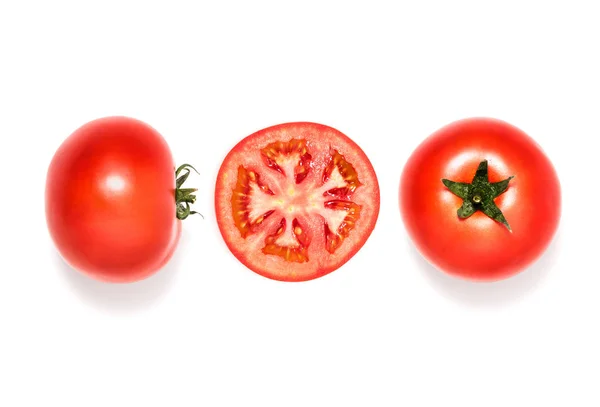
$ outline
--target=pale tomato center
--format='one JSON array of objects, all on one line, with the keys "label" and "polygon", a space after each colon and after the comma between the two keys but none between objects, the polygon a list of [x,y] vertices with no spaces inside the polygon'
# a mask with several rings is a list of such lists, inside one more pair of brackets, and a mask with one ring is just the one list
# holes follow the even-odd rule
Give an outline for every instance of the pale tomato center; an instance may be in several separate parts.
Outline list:
[{"label": "pale tomato center", "polygon": [[244,238],[256,231],[267,217],[276,216],[281,218],[275,230],[266,237],[263,253],[280,256],[289,261],[301,262],[308,261],[307,249],[310,244],[310,239],[305,232],[303,219],[317,215],[324,219],[323,230],[327,250],[332,253],[337,249],[353,227],[360,214],[360,206],[351,201],[351,196],[360,185],[356,171],[338,151],[332,150],[330,160],[321,177],[306,178],[311,169],[311,156],[303,140],[292,140],[288,142],[274,142],[260,151],[268,169],[279,172],[281,179],[276,188],[263,182],[259,174],[242,166],[238,167],[238,180],[233,192],[232,203],[233,216],[237,227]]}]

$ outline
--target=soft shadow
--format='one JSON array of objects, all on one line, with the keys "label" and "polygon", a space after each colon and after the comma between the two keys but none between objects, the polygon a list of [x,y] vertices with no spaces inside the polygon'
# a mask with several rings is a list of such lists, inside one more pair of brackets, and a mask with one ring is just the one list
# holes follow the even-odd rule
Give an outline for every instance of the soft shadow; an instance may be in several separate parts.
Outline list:
[{"label": "soft shadow", "polygon": [[534,291],[548,275],[556,263],[559,254],[561,237],[559,230],[550,245],[542,256],[531,266],[527,270],[507,279],[494,282],[478,282],[470,281],[451,276],[439,271],[429,264],[411,244],[411,250],[419,269],[429,278],[433,287],[443,295],[469,306],[502,306],[519,300]]},{"label": "soft shadow", "polygon": [[101,310],[112,313],[131,312],[156,305],[165,295],[169,290],[180,267],[182,255],[189,240],[186,232],[183,229],[179,244],[173,256],[166,266],[155,274],[139,282],[123,284],[107,283],[92,279],[73,269],[56,253],[56,263],[75,293],[85,302]]}]

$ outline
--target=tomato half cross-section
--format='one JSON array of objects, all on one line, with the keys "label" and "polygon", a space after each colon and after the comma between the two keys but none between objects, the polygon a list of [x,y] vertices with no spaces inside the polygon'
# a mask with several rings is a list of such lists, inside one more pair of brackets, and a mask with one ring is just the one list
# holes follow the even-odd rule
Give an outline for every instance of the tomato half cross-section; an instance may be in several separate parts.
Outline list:
[{"label": "tomato half cross-section", "polygon": [[195,202],[195,189],[182,187],[193,167],[186,164],[175,169],[169,146],[157,131],[145,123],[128,117],[107,117],[92,121],[79,128],[67,138],[55,153],[47,173],[45,197],[46,218],[51,237],[64,260],[75,269],[95,279],[110,282],[132,282],[146,278],[164,266],[172,256],[179,240],[182,220],[194,212],[189,205]]},{"label": "tomato half cross-section", "polygon": [[241,262],[256,273],[272,279],[284,281],[306,281],[328,274],[346,263],[364,244],[375,226],[379,211],[379,187],[375,172],[368,158],[358,145],[336,129],[315,123],[298,122],[281,124],[261,130],[243,139],[229,153],[224,160],[217,177],[215,203],[218,226],[228,247]]},{"label": "tomato half cross-section", "polygon": [[455,122],[437,131],[418,146],[405,165],[400,184],[400,207],[404,224],[418,251],[435,267],[450,274],[472,280],[491,281],[506,278],[520,272],[530,265],[546,250],[558,227],[561,211],[561,194],[559,181],[552,163],[537,143],[521,130],[503,121],[487,118],[473,118]]}]

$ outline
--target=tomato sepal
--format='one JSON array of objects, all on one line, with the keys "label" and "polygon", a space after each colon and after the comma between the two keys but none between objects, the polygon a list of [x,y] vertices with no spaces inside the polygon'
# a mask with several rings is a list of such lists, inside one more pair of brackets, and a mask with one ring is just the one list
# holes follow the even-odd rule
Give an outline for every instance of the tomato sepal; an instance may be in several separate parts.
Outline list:
[{"label": "tomato sepal", "polygon": [[[194,204],[196,200],[195,192],[197,192],[197,188],[181,188],[189,176],[193,169],[198,175],[199,173],[191,164],[183,164],[175,170],[176,184],[175,193],[176,211],[176,215],[179,220],[185,220],[189,215],[198,214],[203,218],[204,218],[201,213],[191,210],[191,204]],[[184,173],[180,175],[183,171]]]},{"label": "tomato sepal", "polygon": [[458,218],[466,219],[479,210],[492,219],[502,224],[511,232],[513,232],[508,222],[499,208],[498,208],[493,200],[506,191],[510,181],[515,176],[511,176],[504,180],[493,183],[489,183],[488,172],[488,164],[487,160],[483,160],[479,164],[474,177],[471,183],[467,183],[457,182],[446,179],[442,179],[442,183],[455,195],[463,199],[463,203],[457,211]]}]

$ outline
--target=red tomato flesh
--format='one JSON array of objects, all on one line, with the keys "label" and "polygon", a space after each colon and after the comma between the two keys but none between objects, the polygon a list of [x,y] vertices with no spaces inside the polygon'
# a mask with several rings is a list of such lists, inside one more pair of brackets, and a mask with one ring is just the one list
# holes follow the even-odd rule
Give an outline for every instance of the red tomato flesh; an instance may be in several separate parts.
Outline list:
[{"label": "red tomato flesh", "polygon": [[305,281],[325,275],[338,268],[350,259],[363,246],[374,227],[379,213],[379,187],[373,167],[364,153],[351,139],[333,128],[313,123],[286,123],[258,131],[239,142],[224,159],[217,178],[215,200],[218,225],[228,247],[239,260],[250,269],[268,278],[285,281]]},{"label": "red tomato flesh", "polygon": [[[437,131],[423,142],[410,157],[403,170],[400,187],[400,207],[405,227],[420,253],[437,268],[453,275],[475,280],[497,280],[511,276],[526,268],[544,252],[558,227],[561,209],[561,197],[559,180],[551,162],[536,143],[518,128],[499,120],[476,118],[455,122]],[[512,230],[478,210],[470,217],[462,219],[456,213],[463,203],[463,199],[451,192],[440,180],[445,179],[463,183],[471,183],[479,165],[486,159],[488,163],[489,182],[499,182],[512,176],[505,191],[494,200]]]}]

